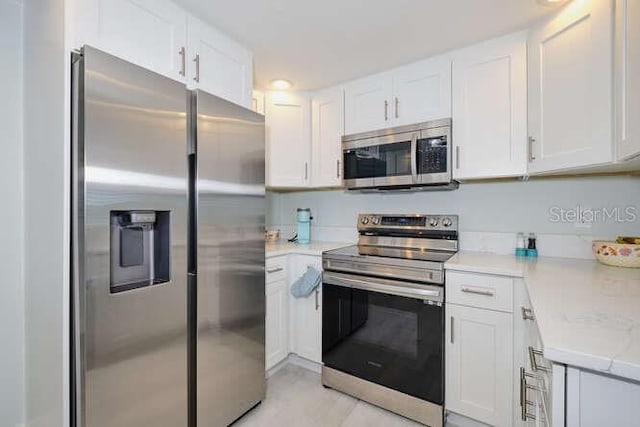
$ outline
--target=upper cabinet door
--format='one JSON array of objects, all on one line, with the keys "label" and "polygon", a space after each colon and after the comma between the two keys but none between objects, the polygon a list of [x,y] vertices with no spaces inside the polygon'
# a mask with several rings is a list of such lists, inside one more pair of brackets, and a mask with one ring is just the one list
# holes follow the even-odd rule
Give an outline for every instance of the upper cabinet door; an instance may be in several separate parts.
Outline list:
[{"label": "upper cabinet door", "polygon": [[392,118],[396,125],[412,124],[432,120],[447,118],[451,118],[451,58],[447,56],[441,56],[411,64],[395,70],[393,79],[394,85],[394,94],[390,108]]},{"label": "upper cabinet door", "polygon": [[459,51],[454,58],[453,67],[453,142],[455,149],[453,176],[457,179],[469,179],[524,175],[526,171],[527,115],[527,78],[526,33],[519,33],[492,40]]},{"label": "upper cabinet door", "polygon": [[612,162],[613,156],[613,112],[612,108],[613,68],[613,0],[585,0],[571,2],[554,17],[531,32],[529,42],[529,120],[530,144],[529,171],[534,172],[568,169]]},{"label": "upper cabinet door", "polygon": [[332,187],[342,185],[342,160],[341,139],[344,129],[344,97],[342,89],[331,89],[315,95],[312,100],[312,158],[313,162],[312,173],[312,186],[317,187]]},{"label": "upper cabinet door", "polygon": [[77,48],[87,44],[133,63],[174,79],[184,81],[186,62],[186,13],[168,1],[158,0],[88,0],[76,2],[75,18],[75,44]]},{"label": "upper cabinet door", "polygon": [[310,132],[310,101],[305,95],[282,92],[271,92],[266,94],[265,101],[266,148],[267,175],[266,179],[267,187],[286,188],[299,188],[308,187],[310,182],[310,147],[311,143]]},{"label": "upper cabinet door", "polygon": [[345,87],[345,134],[351,134],[390,127],[393,119],[393,107],[391,102],[392,96],[392,77],[388,74],[380,74],[352,82]]},{"label": "upper cabinet door", "polygon": [[216,30],[189,15],[188,22],[188,78],[187,83],[193,86],[240,105],[251,108],[252,104],[252,54],[242,46]]},{"label": "upper cabinet door", "polygon": [[616,86],[616,129],[618,160],[624,160],[640,155],[640,98],[640,2],[635,0],[617,0],[616,5],[616,75],[617,79]]}]

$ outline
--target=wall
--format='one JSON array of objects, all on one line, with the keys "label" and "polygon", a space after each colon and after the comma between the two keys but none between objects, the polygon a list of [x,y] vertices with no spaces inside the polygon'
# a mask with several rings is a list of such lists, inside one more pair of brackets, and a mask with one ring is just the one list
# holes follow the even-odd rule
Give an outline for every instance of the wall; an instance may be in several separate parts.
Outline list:
[{"label": "wall", "polygon": [[67,427],[69,418],[68,397],[69,368],[68,349],[69,226],[68,222],[69,200],[68,190],[69,144],[69,66],[70,58],[65,49],[65,0],[27,0],[24,11],[24,35],[25,105],[25,289],[26,311],[26,424],[30,427]]},{"label": "wall", "polygon": [[0,157],[0,198],[1,202],[0,217],[0,269],[1,273],[0,278],[0,336],[2,340],[0,354],[0,424],[9,427],[21,426],[24,420],[24,314],[23,251],[23,144],[22,85],[23,81],[22,68],[22,4],[13,0],[0,0],[0,92],[2,96],[0,103],[0,146],[2,150]]},{"label": "wall", "polygon": [[[595,237],[614,238],[617,234],[640,235],[640,177],[619,176],[615,177],[587,177],[532,179],[528,181],[509,181],[470,183],[462,184],[458,190],[450,192],[383,193],[368,194],[352,193],[340,190],[285,193],[269,193],[267,221],[271,225],[288,231],[295,223],[295,208],[300,207],[311,207],[314,218],[312,233],[316,240],[356,240],[355,229],[357,214],[366,212],[459,214],[460,218],[461,247],[472,250],[483,249],[499,252],[510,252],[515,242],[514,233],[521,231],[541,234],[541,243],[551,251],[551,246],[567,240],[585,243],[572,254],[589,255],[591,240]],[[585,209],[619,208],[621,219],[632,220],[634,216],[625,214],[624,207],[630,207],[635,214],[635,221],[618,222],[612,219],[593,221],[591,227],[579,226],[570,217],[568,222],[552,221],[562,213],[559,209],[575,209],[579,206]],[[487,235],[502,241],[497,242],[487,242]],[[585,219],[589,220],[590,213],[586,213]]]}]

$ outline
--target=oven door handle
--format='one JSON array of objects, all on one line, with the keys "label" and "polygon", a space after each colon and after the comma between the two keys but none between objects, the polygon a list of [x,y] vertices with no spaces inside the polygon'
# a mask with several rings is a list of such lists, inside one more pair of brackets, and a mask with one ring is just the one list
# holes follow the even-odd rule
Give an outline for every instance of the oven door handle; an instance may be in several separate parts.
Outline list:
[{"label": "oven door handle", "polygon": [[357,276],[331,273],[332,272],[323,272],[323,283],[339,286],[358,289],[368,291],[378,292],[393,295],[424,300],[428,300],[438,302],[442,302],[442,291],[430,288],[421,289],[402,285],[393,285],[393,281],[383,280],[367,277],[366,279],[362,279]]}]

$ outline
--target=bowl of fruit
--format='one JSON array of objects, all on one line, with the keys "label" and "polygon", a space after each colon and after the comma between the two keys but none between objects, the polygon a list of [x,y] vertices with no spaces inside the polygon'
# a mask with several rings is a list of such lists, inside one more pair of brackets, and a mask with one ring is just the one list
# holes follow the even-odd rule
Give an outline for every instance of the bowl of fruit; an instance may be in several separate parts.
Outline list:
[{"label": "bowl of fruit", "polygon": [[615,241],[593,241],[592,246],[594,254],[597,260],[603,264],[611,266],[633,268],[640,268],[640,237],[627,237],[621,236]]}]

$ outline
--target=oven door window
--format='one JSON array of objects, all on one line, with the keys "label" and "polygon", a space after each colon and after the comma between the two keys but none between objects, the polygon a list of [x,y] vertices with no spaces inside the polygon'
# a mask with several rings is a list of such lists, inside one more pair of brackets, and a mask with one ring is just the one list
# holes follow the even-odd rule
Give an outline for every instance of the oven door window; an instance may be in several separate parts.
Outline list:
[{"label": "oven door window", "polygon": [[387,144],[375,145],[344,150],[344,179],[355,179],[400,176],[411,176],[411,140],[404,142],[396,142]]},{"label": "oven door window", "polygon": [[442,307],[427,304],[421,300],[327,284],[323,284],[323,362],[327,366],[355,376],[437,404],[443,404],[443,321],[444,311]]}]

